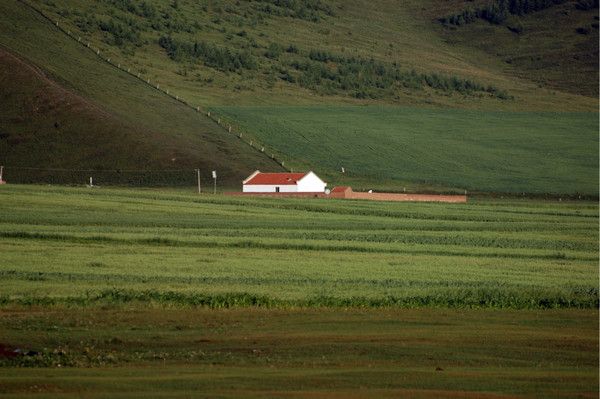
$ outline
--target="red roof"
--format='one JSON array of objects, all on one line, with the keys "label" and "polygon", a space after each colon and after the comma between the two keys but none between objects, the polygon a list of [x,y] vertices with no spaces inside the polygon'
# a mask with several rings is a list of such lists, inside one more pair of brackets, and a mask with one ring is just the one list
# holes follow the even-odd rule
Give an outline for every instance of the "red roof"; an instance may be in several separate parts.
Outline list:
[{"label": "red roof", "polygon": [[297,181],[304,177],[307,173],[258,173],[248,181],[244,183],[247,185],[295,185]]}]

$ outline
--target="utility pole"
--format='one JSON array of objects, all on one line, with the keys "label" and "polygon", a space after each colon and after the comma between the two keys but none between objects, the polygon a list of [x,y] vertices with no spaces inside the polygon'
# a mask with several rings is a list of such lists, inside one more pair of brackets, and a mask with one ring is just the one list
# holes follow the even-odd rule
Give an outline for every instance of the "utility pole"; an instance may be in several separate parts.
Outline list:
[{"label": "utility pole", "polygon": [[196,169],[197,175],[197,180],[198,192],[200,195],[201,191],[201,182],[200,173],[200,169]]},{"label": "utility pole", "polygon": [[213,194],[216,194],[217,175],[216,171],[214,169],[212,172],[212,176],[214,180],[214,189]]}]

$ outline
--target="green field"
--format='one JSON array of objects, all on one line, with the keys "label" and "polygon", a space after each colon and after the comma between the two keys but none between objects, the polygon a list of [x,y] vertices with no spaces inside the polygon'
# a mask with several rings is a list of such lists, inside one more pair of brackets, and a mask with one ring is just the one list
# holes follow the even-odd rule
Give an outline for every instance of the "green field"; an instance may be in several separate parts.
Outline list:
[{"label": "green field", "polygon": [[378,203],[346,200],[257,199],[194,194],[181,191],[67,188],[63,187],[6,185],[0,188],[0,250],[2,254],[0,304],[0,346],[36,351],[36,355],[1,359],[0,393],[5,397],[118,397],[202,395],[206,397],[424,397],[556,397],[593,396],[598,388],[598,205],[590,202],[474,199],[467,204]]},{"label": "green field", "polygon": [[591,203],[494,202],[488,201],[460,204],[372,203],[362,201],[235,198],[145,191],[7,186],[0,191],[2,207],[3,302],[14,303],[145,300],[218,306],[258,303],[267,306],[322,305],[493,307],[527,308],[550,307],[597,307],[598,207]]},{"label": "green field", "polygon": [[[598,113],[556,113],[502,112],[405,108],[395,107],[333,107],[217,107],[212,109],[238,124],[245,131],[278,150],[288,166],[301,170],[312,169],[326,177],[328,182],[339,184],[357,183],[360,188],[381,188],[401,190],[404,185],[414,189],[420,186],[439,186],[472,191],[484,191],[517,193],[598,194]],[[341,167],[345,167],[346,175],[341,174]]]}]

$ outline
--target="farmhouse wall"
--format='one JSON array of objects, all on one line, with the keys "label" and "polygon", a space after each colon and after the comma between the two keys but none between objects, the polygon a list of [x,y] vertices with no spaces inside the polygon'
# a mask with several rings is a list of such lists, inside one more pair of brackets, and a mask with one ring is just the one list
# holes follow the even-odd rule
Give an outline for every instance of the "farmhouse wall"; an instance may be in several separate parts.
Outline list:
[{"label": "farmhouse wall", "polygon": [[272,185],[243,185],[243,192],[252,193],[276,193],[276,187],[279,187],[281,193],[294,193],[298,192],[298,187],[295,185],[278,185],[280,186]]},{"label": "farmhouse wall", "polygon": [[326,183],[321,180],[317,175],[312,172],[309,172],[301,179],[297,181],[298,192],[325,192]]}]

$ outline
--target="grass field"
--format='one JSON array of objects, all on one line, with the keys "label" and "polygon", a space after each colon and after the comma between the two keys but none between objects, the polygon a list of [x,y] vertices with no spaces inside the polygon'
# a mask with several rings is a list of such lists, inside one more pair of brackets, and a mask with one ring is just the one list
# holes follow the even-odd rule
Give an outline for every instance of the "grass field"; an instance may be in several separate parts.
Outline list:
[{"label": "grass field", "polygon": [[379,203],[333,200],[259,199],[189,194],[183,191],[100,189],[8,185],[0,187],[0,274],[0,345],[37,352],[30,356],[0,359],[0,392],[3,397],[149,397],[160,396],[247,397],[414,397],[419,398],[470,397],[593,397],[598,389],[598,208],[596,203],[474,199],[468,204]]},{"label": "grass field", "polygon": [[269,306],[322,305],[485,307],[533,308],[546,307],[597,307],[598,254],[597,205],[590,203],[548,203],[527,201],[477,202],[468,205],[375,203],[344,200],[256,199],[140,191],[24,186],[4,186],[0,192],[2,208],[3,302],[10,303],[157,301],[178,304],[206,304],[217,307],[239,303]]},{"label": "grass field", "polygon": [[[327,181],[336,184],[356,183],[359,187],[402,190],[402,185],[414,188],[421,186],[437,186],[474,191],[545,193],[598,194],[598,113],[546,113],[419,109],[394,107],[323,107],[217,107],[213,109],[230,120],[237,122],[245,131],[278,150],[288,166],[301,170],[312,169],[327,177]],[[346,176],[340,173],[342,166],[346,169]]]}]

